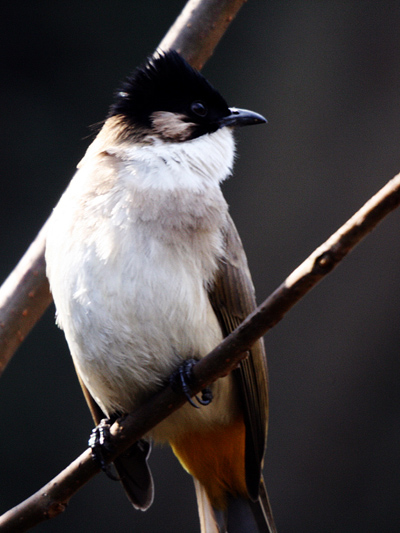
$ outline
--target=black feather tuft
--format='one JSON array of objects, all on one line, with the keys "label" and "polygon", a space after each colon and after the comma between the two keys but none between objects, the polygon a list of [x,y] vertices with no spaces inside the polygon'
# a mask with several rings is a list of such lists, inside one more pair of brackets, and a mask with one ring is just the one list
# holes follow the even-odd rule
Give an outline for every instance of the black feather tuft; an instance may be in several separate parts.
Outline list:
[{"label": "black feather tuft", "polygon": [[[214,129],[209,126],[222,117],[230,114],[227,103],[224,99],[199,72],[190,66],[176,51],[171,50],[166,52],[158,52],[128,78],[117,93],[115,103],[111,106],[109,116],[121,115],[132,126],[150,128],[152,124],[151,115],[157,111],[165,111],[184,115],[187,121],[197,124],[205,129],[202,133]],[[207,112],[204,116],[193,108],[193,103],[199,102],[204,105]]]}]

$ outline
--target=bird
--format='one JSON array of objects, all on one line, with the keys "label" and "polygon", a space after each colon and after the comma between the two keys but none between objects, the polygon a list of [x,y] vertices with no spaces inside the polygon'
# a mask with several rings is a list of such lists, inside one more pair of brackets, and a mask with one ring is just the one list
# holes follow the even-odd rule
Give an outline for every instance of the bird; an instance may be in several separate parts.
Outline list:
[{"label": "bird", "polygon": [[[268,122],[260,113],[229,106],[219,92],[175,50],[158,50],[122,82],[101,128],[77,167],[77,171],[51,215],[47,229],[45,254],[47,274],[56,309],[56,322],[64,332],[81,386],[96,424],[132,412],[166,384],[172,375],[190,376],[191,364],[206,356],[256,308],[255,292],[243,247],[221,190],[221,183],[231,175],[235,156],[235,128]],[[146,510],[154,500],[154,485],[148,462],[152,443],[168,443],[184,469],[193,476],[202,533],[274,533],[276,528],[262,474],[268,422],[268,375],[264,344],[260,338],[232,373],[216,381],[198,402],[194,398],[164,420],[113,463],[129,499],[135,508]]]}]

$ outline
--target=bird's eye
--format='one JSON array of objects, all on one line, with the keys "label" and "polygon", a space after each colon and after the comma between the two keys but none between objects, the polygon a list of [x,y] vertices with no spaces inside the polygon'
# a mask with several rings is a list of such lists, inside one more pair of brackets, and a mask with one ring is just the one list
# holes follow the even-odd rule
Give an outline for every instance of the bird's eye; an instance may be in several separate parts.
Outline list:
[{"label": "bird's eye", "polygon": [[205,117],[208,111],[207,108],[203,103],[199,101],[196,101],[191,104],[191,111],[195,114],[201,117]]}]

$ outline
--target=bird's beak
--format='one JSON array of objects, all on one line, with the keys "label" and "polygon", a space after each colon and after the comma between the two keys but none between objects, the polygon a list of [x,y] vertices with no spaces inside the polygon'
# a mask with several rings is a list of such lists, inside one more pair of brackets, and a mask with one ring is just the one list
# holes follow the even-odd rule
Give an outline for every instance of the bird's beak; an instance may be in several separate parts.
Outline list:
[{"label": "bird's beak", "polygon": [[267,123],[267,120],[261,115],[255,112],[249,110],[236,108],[228,108],[231,114],[227,116],[222,118],[219,122],[219,126],[222,127],[229,126],[233,127],[251,125],[259,124],[263,123]]}]

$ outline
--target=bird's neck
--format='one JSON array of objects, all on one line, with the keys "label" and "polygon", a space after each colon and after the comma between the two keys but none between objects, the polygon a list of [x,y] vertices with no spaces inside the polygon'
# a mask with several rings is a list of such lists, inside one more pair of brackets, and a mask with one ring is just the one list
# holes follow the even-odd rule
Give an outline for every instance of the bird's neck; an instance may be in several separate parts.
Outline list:
[{"label": "bird's neck", "polygon": [[[219,234],[226,221],[228,207],[220,189],[220,183],[230,175],[234,157],[234,141],[231,129],[223,128],[214,133],[205,135],[193,140],[180,143],[168,143],[155,139],[149,143],[117,142],[108,131],[107,124],[89,148],[85,157],[80,164],[83,174],[79,179],[81,192],[83,186],[87,191],[87,208],[96,214],[98,210],[98,196],[102,198],[102,212],[112,225],[123,227],[130,225],[146,228],[147,233],[180,241],[196,238],[200,233]],[[84,170],[99,166],[99,158],[103,160],[102,167],[111,169],[105,173],[89,172]]]},{"label": "bird's neck", "polygon": [[149,137],[149,143],[123,143],[115,145],[107,149],[108,153],[112,154],[124,161],[127,167],[134,165],[137,171],[135,175],[135,186],[139,189],[146,190],[170,191],[189,190],[199,192],[207,188],[216,187],[231,174],[233,165],[235,146],[232,131],[227,128],[222,128],[214,133],[205,135],[189,141],[172,143]]}]

